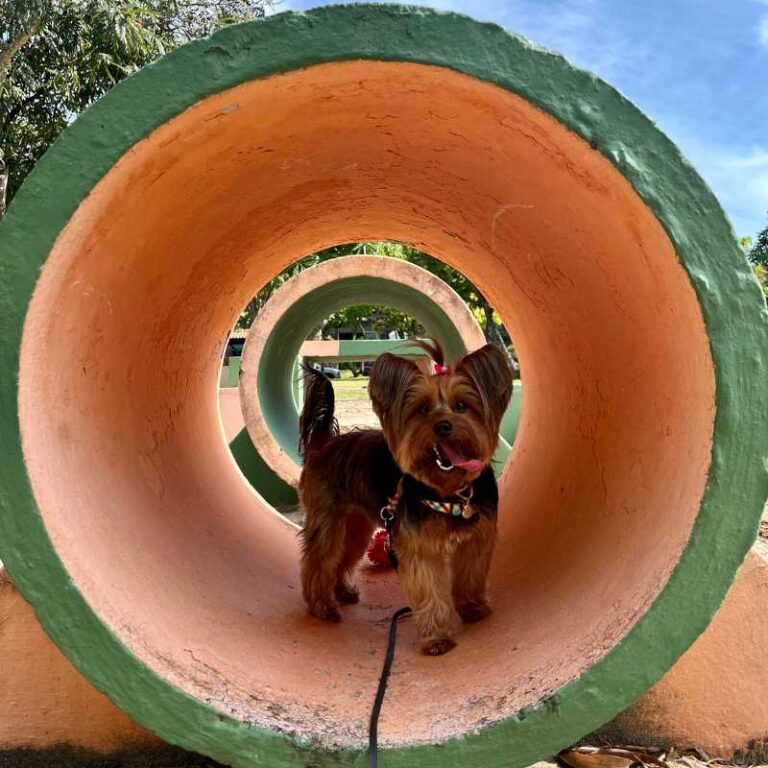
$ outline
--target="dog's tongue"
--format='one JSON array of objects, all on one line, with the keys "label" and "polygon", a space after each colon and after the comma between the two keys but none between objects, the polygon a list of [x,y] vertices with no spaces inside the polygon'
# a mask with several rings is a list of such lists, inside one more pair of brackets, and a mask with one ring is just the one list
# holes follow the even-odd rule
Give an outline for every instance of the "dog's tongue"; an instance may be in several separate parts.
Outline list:
[{"label": "dog's tongue", "polygon": [[470,472],[480,471],[483,466],[482,462],[478,459],[469,459],[454,445],[448,441],[440,441],[440,448],[445,455],[454,466],[464,469]]}]

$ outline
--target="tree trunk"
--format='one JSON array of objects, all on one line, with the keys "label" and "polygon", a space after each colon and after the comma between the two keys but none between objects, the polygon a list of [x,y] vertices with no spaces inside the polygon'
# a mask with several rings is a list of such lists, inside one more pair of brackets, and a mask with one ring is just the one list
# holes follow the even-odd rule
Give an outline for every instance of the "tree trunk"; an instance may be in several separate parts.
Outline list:
[{"label": "tree trunk", "polygon": [[478,303],[483,312],[485,319],[485,326],[484,333],[487,342],[496,345],[509,356],[506,346],[500,334],[498,327],[493,319],[493,309],[484,297],[480,296]]},{"label": "tree trunk", "polygon": [[[28,30],[22,32],[6,43],[0,43],[0,90],[4,89],[12,63],[14,55],[33,37],[39,33],[42,27],[42,15],[32,21]],[[2,148],[0,146],[0,221],[4,216],[7,209],[7,190],[9,178],[9,171],[7,162]]]},{"label": "tree trunk", "polygon": [[15,38],[4,44],[0,44],[0,90],[4,86],[11,64],[13,56],[33,37],[38,34],[42,26],[42,16],[33,21],[29,29],[21,33]]}]

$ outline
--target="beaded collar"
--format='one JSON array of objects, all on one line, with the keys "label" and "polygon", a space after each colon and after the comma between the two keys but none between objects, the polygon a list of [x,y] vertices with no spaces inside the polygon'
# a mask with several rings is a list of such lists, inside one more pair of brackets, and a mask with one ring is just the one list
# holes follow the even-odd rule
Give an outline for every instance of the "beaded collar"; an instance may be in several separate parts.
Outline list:
[{"label": "beaded collar", "polygon": [[[422,499],[421,504],[430,510],[456,518],[470,519],[476,515],[476,511],[471,502],[473,491],[472,484],[463,486],[453,494],[458,497],[459,501],[439,501],[427,499]],[[393,516],[403,492],[403,482],[401,478],[394,496],[388,499],[388,503],[381,511],[382,518],[386,520],[389,515]]]}]

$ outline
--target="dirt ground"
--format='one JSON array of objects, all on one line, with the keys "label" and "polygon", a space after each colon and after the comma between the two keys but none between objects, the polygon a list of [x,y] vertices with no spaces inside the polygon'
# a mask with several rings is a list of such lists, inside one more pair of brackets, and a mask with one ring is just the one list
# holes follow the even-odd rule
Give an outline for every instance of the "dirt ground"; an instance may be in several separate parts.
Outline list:
[{"label": "dirt ground", "polygon": [[353,427],[358,426],[378,428],[379,422],[371,407],[369,400],[359,400],[357,401],[349,400],[336,403],[336,414],[342,431],[347,431]]}]

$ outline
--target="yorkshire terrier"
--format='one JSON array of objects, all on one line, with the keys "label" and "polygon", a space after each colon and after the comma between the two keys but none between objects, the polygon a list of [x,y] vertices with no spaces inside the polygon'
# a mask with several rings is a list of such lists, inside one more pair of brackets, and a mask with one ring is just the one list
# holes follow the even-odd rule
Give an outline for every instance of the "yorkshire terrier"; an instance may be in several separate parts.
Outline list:
[{"label": "yorkshire terrier", "polygon": [[305,404],[301,413],[299,449],[304,461],[299,487],[300,499],[305,512],[301,574],[303,593],[311,615],[334,623],[341,619],[338,605],[357,603],[360,593],[350,581],[351,572],[367,550],[373,532],[386,514],[392,515],[390,544],[399,559],[398,573],[405,596],[412,608],[423,654],[440,655],[454,648],[455,612],[467,623],[485,618],[491,611],[486,594],[486,579],[496,539],[498,491],[491,463],[498,441],[499,425],[512,394],[513,372],[505,353],[491,344],[464,356],[452,370],[445,362],[442,346],[435,340],[417,342],[434,360],[434,374],[427,374],[407,358],[385,353],[374,362],[369,383],[370,398],[383,429],[362,429],[340,434],[334,411],[333,385],[322,373],[306,367]]}]

